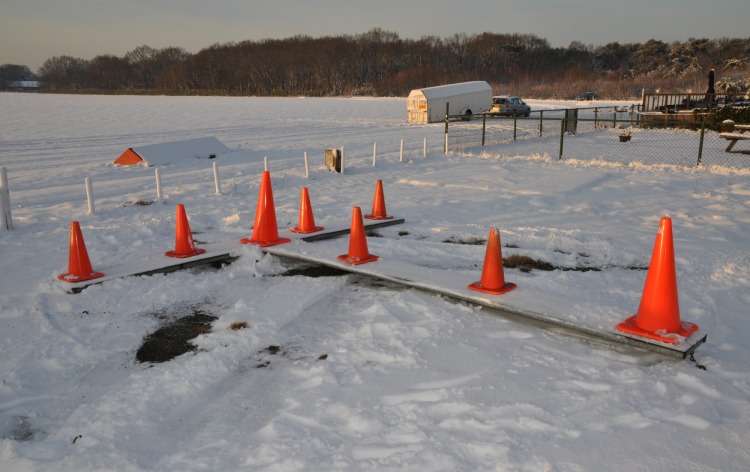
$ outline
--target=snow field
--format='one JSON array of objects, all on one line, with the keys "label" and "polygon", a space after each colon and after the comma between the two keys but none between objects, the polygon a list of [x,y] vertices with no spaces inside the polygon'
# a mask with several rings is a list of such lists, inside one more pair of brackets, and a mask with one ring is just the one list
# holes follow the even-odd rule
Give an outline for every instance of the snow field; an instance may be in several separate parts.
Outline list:
[{"label": "snow field", "polygon": [[[0,232],[0,357],[0,470],[275,470],[691,470],[742,470],[748,462],[750,387],[747,309],[750,259],[747,254],[750,188],[742,170],[581,165],[532,155],[511,157],[442,155],[441,125],[406,126],[403,99],[242,99],[191,97],[82,97],[0,94],[5,113],[0,119],[0,165],[8,168],[15,230]],[[318,226],[349,219],[353,204],[369,210],[376,179],[383,179],[388,212],[406,218],[406,224],[380,229],[368,241],[372,254],[450,271],[472,283],[480,275],[484,246],[458,243],[485,239],[491,225],[500,229],[504,255],[524,254],[566,267],[599,267],[601,271],[505,271],[506,280],[573,304],[558,307],[612,325],[635,312],[642,289],[648,263],[660,217],[672,216],[682,319],[699,324],[709,335],[695,356],[708,370],[651,353],[612,346],[499,316],[490,310],[356,276],[327,277],[279,276],[292,264],[246,246],[237,262],[220,270],[199,270],[113,280],[71,296],[53,277],[66,268],[69,222],[79,220],[95,270],[156,250],[169,250],[174,241],[175,204],[183,203],[199,244],[249,236],[265,155],[269,160],[279,227],[296,225],[300,186],[308,186]],[[213,134],[232,150],[218,159],[224,192],[215,196],[210,162],[187,162],[162,168],[166,204],[133,205],[155,199],[154,169],[113,167],[109,164],[127,147]],[[144,336],[165,322],[198,308],[218,317],[209,333],[195,337],[196,351],[159,365],[136,364],[133,357]],[[323,148],[346,146],[346,174],[329,173],[322,165]],[[87,216],[83,178],[93,178],[97,212]],[[407,157],[398,163],[399,139],[406,140]],[[311,177],[304,178],[303,152],[310,156]],[[325,242],[346,251],[346,238]],[[377,141],[378,167],[372,168],[372,146]],[[427,160],[421,156],[424,136],[430,145]],[[246,329],[228,329],[233,322],[247,322]]]}]

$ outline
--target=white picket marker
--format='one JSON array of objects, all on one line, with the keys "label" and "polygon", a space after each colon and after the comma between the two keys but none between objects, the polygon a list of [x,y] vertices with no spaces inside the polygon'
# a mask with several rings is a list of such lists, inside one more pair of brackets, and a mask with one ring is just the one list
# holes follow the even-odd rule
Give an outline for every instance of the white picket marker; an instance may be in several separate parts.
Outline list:
[{"label": "white picket marker", "polygon": [[341,172],[339,173],[344,174],[344,168],[345,170],[344,161],[344,155],[345,157],[344,150],[344,146],[342,146],[341,149],[341,164],[340,166]]},{"label": "white picket marker", "polygon": [[377,146],[376,141],[373,146],[373,154],[372,167],[376,167],[377,155]]},{"label": "white picket marker", "polygon": [[266,156],[264,156],[264,171],[268,171],[268,157]]},{"label": "white picket marker", "polygon": [[9,188],[6,169],[5,167],[0,167],[0,228],[8,230],[13,229],[11,209],[9,192]]},{"label": "white picket marker", "polygon": [[88,213],[86,213],[90,215],[95,214],[95,207],[93,191],[93,186],[92,181],[90,177],[85,177],[85,185],[87,197],[88,207]]},{"label": "white picket marker", "polygon": [[403,162],[403,153],[404,141],[405,140],[401,139],[400,144],[400,154],[399,161],[402,162]]},{"label": "white picket marker", "polygon": [[423,151],[423,156],[425,160],[427,156],[427,139],[425,136],[424,140]]},{"label": "white picket marker", "polygon": [[221,190],[219,174],[218,169],[218,162],[214,162],[213,165],[213,169],[215,188],[215,194],[217,195],[221,195]]},{"label": "white picket marker", "polygon": [[157,166],[155,169],[156,188],[157,198],[157,202],[161,203],[162,201],[163,203],[163,195],[162,191],[161,180],[160,170]]},{"label": "white picket marker", "polygon": [[309,176],[309,165],[307,152],[304,152],[305,173],[305,177],[308,178]]}]

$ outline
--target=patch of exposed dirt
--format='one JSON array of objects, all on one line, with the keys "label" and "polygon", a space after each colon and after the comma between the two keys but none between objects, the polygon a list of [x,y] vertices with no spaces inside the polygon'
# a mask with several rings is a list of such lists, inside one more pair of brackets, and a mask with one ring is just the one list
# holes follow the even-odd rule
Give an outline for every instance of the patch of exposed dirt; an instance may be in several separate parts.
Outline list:
[{"label": "patch of exposed dirt", "polygon": [[149,206],[155,203],[153,201],[138,200],[133,202],[128,201],[123,203],[123,207],[138,206]]},{"label": "patch of exposed dirt", "polygon": [[290,269],[278,275],[281,276],[294,276],[299,275],[313,278],[322,277],[334,277],[347,275],[351,273],[344,270],[326,266],[318,265],[309,265],[311,266],[298,267]]},{"label": "patch of exposed dirt", "polygon": [[482,245],[486,244],[486,239],[481,238],[473,237],[466,239],[458,239],[452,236],[451,237],[443,240],[443,243],[453,244],[472,245]]},{"label": "patch of exposed dirt", "polygon": [[218,318],[198,309],[194,309],[191,314],[172,320],[144,338],[143,342],[136,354],[136,359],[142,363],[159,363],[168,361],[182,354],[196,350],[195,346],[189,342],[193,338],[211,331],[211,323]]},{"label": "patch of exposed dirt", "polygon": [[36,434],[40,432],[32,426],[29,417],[21,415],[8,418],[5,420],[0,417],[0,439],[8,439],[20,442],[26,442],[31,441],[35,438]]}]

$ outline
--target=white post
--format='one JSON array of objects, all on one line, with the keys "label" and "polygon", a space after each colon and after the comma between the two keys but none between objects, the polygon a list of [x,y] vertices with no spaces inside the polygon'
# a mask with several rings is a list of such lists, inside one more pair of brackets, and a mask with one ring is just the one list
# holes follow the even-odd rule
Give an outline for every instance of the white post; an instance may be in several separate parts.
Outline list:
[{"label": "white post", "polygon": [[427,139],[425,136],[424,140],[423,149],[423,156],[426,160],[427,154]]},{"label": "white post", "polygon": [[342,146],[341,149],[341,172],[339,173],[344,174],[345,164],[344,166],[345,157],[344,150],[344,146]]},{"label": "white post", "polygon": [[450,136],[446,133],[444,136],[444,153],[447,154],[448,154],[448,137]]},{"label": "white post", "polygon": [[307,152],[304,152],[305,173],[305,177],[308,178],[309,176],[309,168],[308,157]]},{"label": "white post", "polygon": [[375,167],[376,167],[377,155],[377,146],[376,141],[373,146],[373,155],[372,166]]},{"label": "white post", "polygon": [[88,214],[90,215],[95,214],[95,206],[93,192],[93,187],[91,178],[87,177],[85,179],[85,183],[88,205]]},{"label": "white post", "polygon": [[161,185],[161,179],[160,170],[157,166],[155,169],[156,188],[157,198],[157,202],[161,202],[163,201],[163,197]]},{"label": "white post", "polygon": [[264,171],[268,171],[268,157],[266,156],[264,156]]},{"label": "white post", "polygon": [[213,165],[213,169],[215,188],[215,194],[217,195],[221,195],[221,190],[219,174],[218,169],[218,162],[214,162]]},{"label": "white post", "polygon": [[405,140],[401,139],[400,144],[400,154],[399,161],[402,162],[403,162],[403,153],[404,141]]},{"label": "white post", "polygon": [[9,191],[6,168],[4,167],[0,167],[0,227],[7,230],[13,229]]}]

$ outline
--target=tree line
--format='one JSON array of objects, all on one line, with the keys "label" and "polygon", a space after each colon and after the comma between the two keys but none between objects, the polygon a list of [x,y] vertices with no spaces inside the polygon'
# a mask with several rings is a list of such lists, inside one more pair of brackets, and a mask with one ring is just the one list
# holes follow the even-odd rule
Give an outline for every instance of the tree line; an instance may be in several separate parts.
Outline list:
[{"label": "tree line", "polygon": [[[717,92],[744,93],[750,88],[750,38],[696,39],[668,43],[651,39],[641,43],[612,42],[602,46],[593,46],[574,41],[567,47],[551,47],[547,40],[532,34],[455,34],[446,38],[427,36],[417,39],[401,39],[397,33],[375,28],[363,34],[317,37],[301,35],[285,38],[212,45],[194,54],[177,47],[157,49],[142,45],[122,56],[101,55],[89,60],[65,56],[50,57],[36,73],[43,91],[85,93],[151,93],[184,95],[199,94],[247,96],[329,96],[352,95],[405,96],[411,89],[470,80],[487,80],[496,93],[509,93],[538,98],[569,98],[588,91],[596,91],[602,98],[625,99],[639,96],[643,88],[677,92],[706,91],[708,69],[716,69]],[[7,66],[0,67],[0,79],[5,79]]]}]

